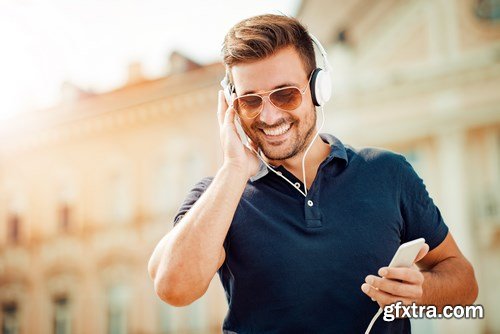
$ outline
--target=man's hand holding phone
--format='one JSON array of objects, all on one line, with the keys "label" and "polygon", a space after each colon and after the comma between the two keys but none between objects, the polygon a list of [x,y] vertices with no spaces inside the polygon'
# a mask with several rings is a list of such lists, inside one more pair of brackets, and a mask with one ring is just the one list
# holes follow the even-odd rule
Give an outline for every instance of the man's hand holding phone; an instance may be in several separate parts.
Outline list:
[{"label": "man's hand holding phone", "polygon": [[[217,114],[220,132],[220,139],[223,152],[224,162],[225,165],[233,167],[245,173],[249,178],[257,173],[260,164],[259,160],[249,147],[246,147],[243,143],[237,131],[236,124],[236,116],[234,108],[229,107],[222,90],[220,90],[218,94],[218,110]],[[258,149],[248,137],[248,144],[256,151]]]},{"label": "man's hand holding phone", "polygon": [[[402,301],[406,305],[416,302],[418,303],[423,293],[423,288],[424,276],[415,264],[423,258],[429,252],[429,246],[423,242],[413,245],[407,244],[413,247],[414,251],[411,260],[403,258],[405,264],[393,266],[391,263],[388,267],[381,267],[377,273],[381,276],[369,275],[365,278],[365,282],[362,286],[362,291],[379,304],[382,308],[387,305],[392,304],[398,301]],[[397,259],[398,252],[395,256]]]}]

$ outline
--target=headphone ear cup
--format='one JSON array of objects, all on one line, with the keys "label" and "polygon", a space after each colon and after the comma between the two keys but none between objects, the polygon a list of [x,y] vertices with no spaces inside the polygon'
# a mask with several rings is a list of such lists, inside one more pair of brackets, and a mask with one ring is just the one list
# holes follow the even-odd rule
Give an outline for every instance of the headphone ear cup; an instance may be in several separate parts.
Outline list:
[{"label": "headphone ear cup", "polygon": [[313,104],[316,106],[320,106],[317,95],[317,89],[316,91],[317,83],[317,77],[321,70],[320,68],[315,68],[317,69],[314,69],[311,75],[310,88]]},{"label": "headphone ear cup", "polygon": [[330,100],[331,96],[331,80],[327,72],[320,68],[316,68],[312,74],[311,81],[310,85],[312,98],[314,105],[319,106],[323,105]]}]

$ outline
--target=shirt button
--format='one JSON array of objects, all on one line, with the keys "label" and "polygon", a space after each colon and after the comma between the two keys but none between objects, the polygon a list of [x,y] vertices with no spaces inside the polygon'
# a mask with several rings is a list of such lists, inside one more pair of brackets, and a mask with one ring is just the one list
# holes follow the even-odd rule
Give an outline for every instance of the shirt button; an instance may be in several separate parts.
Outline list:
[{"label": "shirt button", "polygon": [[295,185],[296,188],[300,188],[300,183],[298,182],[296,182]]},{"label": "shirt button", "polygon": [[307,205],[308,203],[308,206],[312,207],[313,205],[313,201],[312,200],[308,200]]}]

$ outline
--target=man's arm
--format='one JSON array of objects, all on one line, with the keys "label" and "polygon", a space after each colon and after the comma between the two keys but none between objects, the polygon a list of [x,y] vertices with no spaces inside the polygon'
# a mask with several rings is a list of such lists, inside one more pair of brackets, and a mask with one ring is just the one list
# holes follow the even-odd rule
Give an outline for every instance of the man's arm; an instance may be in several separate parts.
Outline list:
[{"label": "man's arm", "polygon": [[471,304],[476,300],[478,293],[478,288],[473,269],[471,265],[460,251],[449,232],[444,241],[429,253],[425,254],[426,250],[421,251],[418,258],[422,258],[417,262],[418,267],[406,268],[390,268],[384,267],[379,270],[379,276],[369,275],[365,278],[366,284],[362,285],[362,291],[378,302],[381,307],[399,301],[408,304],[415,302],[421,305],[436,305],[440,311],[446,305]]},{"label": "man's arm", "polygon": [[246,175],[224,165],[219,171],[206,191],[172,230],[159,242],[152,255],[148,265],[149,274],[154,281],[155,291],[160,298],[171,305],[178,306],[188,305],[203,295],[207,289],[212,278],[225,259],[223,243],[246,183]]},{"label": "man's arm", "polygon": [[242,144],[235,126],[235,112],[233,108],[229,108],[225,100],[223,92],[219,90],[219,100],[217,116],[220,129],[220,136],[224,159],[224,163],[208,188],[178,223],[157,245],[148,264],[149,275],[153,279],[156,293],[164,301],[175,306],[185,306],[200,298],[206,291],[215,273],[222,264],[225,258],[225,253],[223,245],[235,212],[249,177],[257,172],[259,165],[257,157],[246,147]]},{"label": "man's arm", "polygon": [[417,264],[424,275],[423,292],[422,296],[418,303],[428,305],[432,304],[438,306],[440,310],[445,305],[471,304],[476,300],[478,293],[478,287],[473,268],[467,259],[463,256],[450,233],[440,245],[430,252]]}]

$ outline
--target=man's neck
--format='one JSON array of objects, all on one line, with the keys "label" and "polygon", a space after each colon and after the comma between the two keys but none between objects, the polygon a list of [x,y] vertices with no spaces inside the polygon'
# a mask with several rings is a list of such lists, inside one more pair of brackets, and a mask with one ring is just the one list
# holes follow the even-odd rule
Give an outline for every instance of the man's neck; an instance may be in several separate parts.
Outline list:
[{"label": "man's neck", "polygon": [[[316,175],[319,166],[326,158],[330,152],[330,145],[326,143],[318,136],[315,140],[308,152],[304,163],[308,188],[310,187]],[[271,160],[267,159],[267,162],[275,166],[281,165],[284,167],[296,177],[303,182],[302,160],[305,152],[305,150],[293,157],[285,160]]]}]

